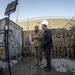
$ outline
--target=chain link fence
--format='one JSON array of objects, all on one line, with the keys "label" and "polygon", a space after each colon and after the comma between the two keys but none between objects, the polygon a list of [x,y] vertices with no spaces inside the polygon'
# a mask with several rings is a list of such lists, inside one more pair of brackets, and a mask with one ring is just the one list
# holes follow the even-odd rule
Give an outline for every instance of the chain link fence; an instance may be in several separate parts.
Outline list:
[{"label": "chain link fence", "polygon": [[66,33],[71,33],[75,32],[75,14],[70,21],[69,19],[69,23],[68,21],[66,25],[65,23],[65,26],[61,27],[63,28],[51,29],[53,35],[59,35],[63,34],[64,35]]}]

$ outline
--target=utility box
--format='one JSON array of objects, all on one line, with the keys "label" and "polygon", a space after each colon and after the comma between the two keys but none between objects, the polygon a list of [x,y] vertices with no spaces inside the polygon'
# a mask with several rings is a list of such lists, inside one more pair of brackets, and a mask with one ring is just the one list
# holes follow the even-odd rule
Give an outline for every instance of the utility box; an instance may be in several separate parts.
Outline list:
[{"label": "utility box", "polygon": [[[0,19],[0,58],[5,58],[5,26],[9,24],[9,29],[8,34],[9,32],[8,37],[8,42],[9,50],[9,54],[10,58],[18,54],[22,54],[23,50],[23,29],[15,23],[12,21],[7,18],[3,18],[5,19]],[[9,22],[7,21],[9,20]]]}]

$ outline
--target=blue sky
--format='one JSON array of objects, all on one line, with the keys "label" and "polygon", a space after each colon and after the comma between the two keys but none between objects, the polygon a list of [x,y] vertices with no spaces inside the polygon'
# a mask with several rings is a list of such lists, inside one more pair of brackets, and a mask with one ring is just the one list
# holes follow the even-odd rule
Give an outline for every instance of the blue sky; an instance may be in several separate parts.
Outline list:
[{"label": "blue sky", "polygon": [[[19,0],[19,20],[29,18],[39,17],[48,16],[71,16],[71,18],[74,14],[75,16],[75,0]],[[4,14],[7,4],[15,0],[0,0],[0,19],[5,17]],[[15,21],[16,19],[16,13],[18,12],[16,12],[11,15],[11,19]]]}]

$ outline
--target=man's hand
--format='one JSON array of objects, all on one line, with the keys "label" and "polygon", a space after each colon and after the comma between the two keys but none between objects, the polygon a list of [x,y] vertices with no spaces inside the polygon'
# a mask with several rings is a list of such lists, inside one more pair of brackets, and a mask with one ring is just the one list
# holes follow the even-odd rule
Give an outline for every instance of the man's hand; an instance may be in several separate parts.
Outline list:
[{"label": "man's hand", "polygon": [[36,39],[37,37],[37,35],[32,38]]},{"label": "man's hand", "polygon": [[35,39],[36,39],[36,36],[32,37]]}]

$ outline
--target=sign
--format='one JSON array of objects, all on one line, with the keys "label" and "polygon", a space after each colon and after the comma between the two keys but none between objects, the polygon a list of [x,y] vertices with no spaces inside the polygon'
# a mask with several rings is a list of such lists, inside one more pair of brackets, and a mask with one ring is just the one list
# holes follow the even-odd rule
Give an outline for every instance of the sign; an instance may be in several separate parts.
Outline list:
[{"label": "sign", "polygon": [[0,48],[0,55],[4,55],[4,50],[1,50]]},{"label": "sign", "polygon": [[14,12],[15,12],[18,2],[18,0],[14,1],[8,4],[6,9],[5,14],[6,16]]}]

